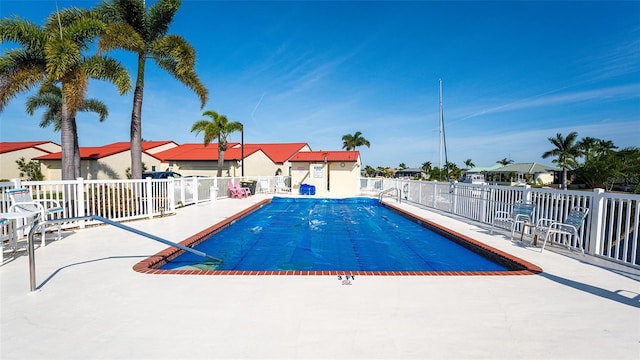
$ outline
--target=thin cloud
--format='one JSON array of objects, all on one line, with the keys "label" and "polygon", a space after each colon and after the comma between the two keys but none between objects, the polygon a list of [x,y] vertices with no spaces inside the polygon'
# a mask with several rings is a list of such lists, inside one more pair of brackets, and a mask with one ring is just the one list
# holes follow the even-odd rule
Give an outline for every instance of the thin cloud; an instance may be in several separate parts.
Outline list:
[{"label": "thin cloud", "polygon": [[595,100],[601,101],[613,98],[640,98],[640,85],[635,84],[633,85],[628,85],[576,92],[566,93],[546,96],[554,91],[542,95],[538,95],[478,111],[454,121],[460,121],[489,114],[534,108],[546,107]]}]

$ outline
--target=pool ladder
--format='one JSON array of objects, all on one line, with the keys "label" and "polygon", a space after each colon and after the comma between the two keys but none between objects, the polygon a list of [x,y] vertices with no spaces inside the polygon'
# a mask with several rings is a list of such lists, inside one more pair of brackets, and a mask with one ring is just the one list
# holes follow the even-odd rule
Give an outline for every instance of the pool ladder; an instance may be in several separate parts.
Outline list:
[{"label": "pool ladder", "polygon": [[390,188],[380,192],[378,195],[379,201],[382,202],[382,198],[386,195],[386,196],[390,196],[391,193],[395,192],[395,197],[397,202],[400,203],[401,203],[401,193],[399,188]]},{"label": "pool ladder", "polygon": [[89,216],[50,220],[39,222],[41,221],[36,220],[30,230],[28,236],[28,245],[27,249],[29,261],[30,283],[30,288],[31,292],[36,291],[35,262],[35,256],[34,241],[33,237],[37,228],[50,224],[69,222],[84,220],[96,220],[106,224],[111,225],[165,244],[208,259],[217,262],[223,262],[223,260],[209,255],[205,253],[159,237],[122,224],[100,216],[92,215]]}]

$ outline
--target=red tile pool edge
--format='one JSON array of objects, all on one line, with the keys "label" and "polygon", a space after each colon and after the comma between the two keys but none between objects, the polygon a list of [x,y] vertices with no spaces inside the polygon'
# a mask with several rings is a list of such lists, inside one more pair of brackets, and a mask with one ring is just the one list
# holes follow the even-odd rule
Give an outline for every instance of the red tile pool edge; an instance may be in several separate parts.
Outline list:
[{"label": "red tile pool edge", "polygon": [[[134,265],[133,270],[137,272],[148,274],[195,275],[236,275],[323,276],[327,275],[356,276],[499,276],[532,275],[537,274],[543,271],[540,267],[521,259],[442,226],[429,220],[422,218],[390,204],[383,204],[388,207],[418,221],[421,225],[425,226],[464,246],[479,248],[484,255],[510,268],[517,267],[517,270],[503,271],[475,271],[445,272],[421,271],[336,271],[332,270],[314,271],[299,270],[279,271],[209,270],[163,270],[157,269],[179,255],[183,251],[176,248],[168,248]],[[207,237],[224,229],[239,219],[269,203],[272,199],[266,199],[184,240],[180,244],[187,247],[192,247],[204,241]]]}]

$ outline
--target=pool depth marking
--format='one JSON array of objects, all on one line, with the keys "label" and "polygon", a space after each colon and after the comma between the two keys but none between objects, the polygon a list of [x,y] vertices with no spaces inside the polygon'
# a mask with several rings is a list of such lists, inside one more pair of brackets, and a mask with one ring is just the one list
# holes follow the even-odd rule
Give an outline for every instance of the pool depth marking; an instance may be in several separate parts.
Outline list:
[{"label": "pool depth marking", "polygon": [[[483,255],[495,261],[512,270],[504,271],[374,271],[316,270],[216,270],[178,269],[162,270],[158,268],[180,255],[184,251],[176,248],[168,248],[134,265],[133,269],[138,272],[149,274],[210,275],[266,275],[341,276],[343,280],[357,276],[492,276],[533,275],[543,272],[540,267],[454,231],[395,206],[384,202],[382,205],[407,217],[418,224],[438,233],[457,243]],[[265,199],[194,235],[179,243],[184,246],[193,247],[204,241],[209,237],[221,231],[240,219],[270,203],[272,199]]]}]

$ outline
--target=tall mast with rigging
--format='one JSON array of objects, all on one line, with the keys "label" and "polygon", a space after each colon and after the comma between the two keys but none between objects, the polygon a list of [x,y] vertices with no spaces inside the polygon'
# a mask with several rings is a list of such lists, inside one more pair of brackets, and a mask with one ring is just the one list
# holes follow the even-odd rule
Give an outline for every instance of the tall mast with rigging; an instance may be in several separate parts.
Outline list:
[{"label": "tall mast with rigging", "polygon": [[442,173],[442,151],[444,147],[445,163],[445,168],[446,180],[449,181],[449,165],[447,155],[446,142],[444,122],[443,113],[442,86],[442,81],[443,80],[439,79],[439,134],[440,132],[439,141],[439,168]]}]

